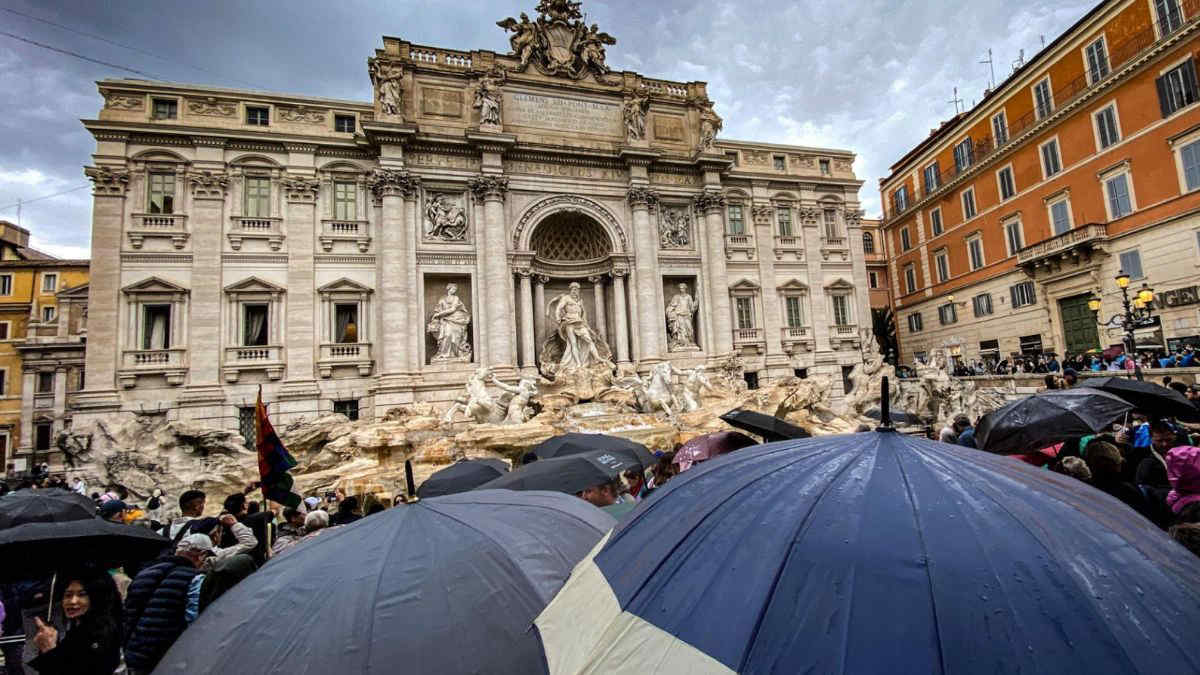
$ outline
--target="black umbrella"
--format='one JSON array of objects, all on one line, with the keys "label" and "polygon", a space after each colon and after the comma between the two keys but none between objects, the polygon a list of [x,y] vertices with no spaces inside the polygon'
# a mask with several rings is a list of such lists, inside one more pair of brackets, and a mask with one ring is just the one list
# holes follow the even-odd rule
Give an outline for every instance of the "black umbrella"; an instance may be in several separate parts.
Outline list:
[{"label": "black umbrella", "polygon": [[1130,403],[1140,411],[1150,416],[1165,417],[1175,417],[1185,421],[1194,421],[1200,418],[1197,408],[1183,395],[1170,388],[1161,386],[1152,382],[1126,378],[1110,377],[1090,378],[1081,383],[1080,387],[1099,390],[1113,394]]},{"label": "black umbrella", "polygon": [[417,492],[418,497],[424,499],[469,491],[508,472],[508,465],[501,460],[491,459],[461,460],[434,473],[422,483]]},{"label": "black umbrella", "polygon": [[0,577],[11,580],[42,577],[59,568],[85,563],[90,563],[107,568],[152,559],[171,545],[171,541],[145,527],[115,523],[93,517],[62,522],[32,522],[0,530]]},{"label": "black umbrella", "polygon": [[38,522],[47,523],[90,519],[96,517],[96,506],[94,502],[83,495],[59,489],[45,489],[41,490],[23,489],[9,494],[0,499],[0,530],[22,524]]},{"label": "black umbrella", "polygon": [[777,417],[753,411],[741,409],[734,409],[719,417],[732,426],[762,437],[767,442],[807,438],[811,436],[806,430],[791,424]]},{"label": "black umbrella", "polygon": [[[895,424],[906,425],[917,425],[922,423],[922,419],[918,415],[902,410],[894,409],[890,409],[888,413],[891,422]],[[869,418],[875,420],[882,421],[882,411],[877,406],[866,411],[864,415]]]},{"label": "black umbrella", "polygon": [[602,484],[619,477],[626,470],[639,468],[639,464],[620,457],[608,451],[601,450],[532,462],[483,485],[479,489],[543,490],[575,494],[587,488]]},{"label": "black umbrella", "polygon": [[656,458],[644,445],[624,438],[600,434],[574,432],[548,439],[533,448],[533,452],[541,459],[547,459],[602,450],[608,451],[632,462],[637,462],[644,468],[648,468],[656,463]]},{"label": "black umbrella", "polygon": [[329,530],[272,561],[221,596],[178,639],[156,668],[155,673],[287,673],[296,675],[322,673],[536,673],[543,670],[541,647],[531,623],[565,581],[573,568],[616,522],[607,514],[578,498],[561,494],[500,491],[474,491],[397,506],[344,527]]},{"label": "black umbrella", "polygon": [[999,454],[1027,454],[1061,441],[1107,430],[1113,423],[1134,408],[1131,404],[1112,394],[1094,388],[1077,388],[1064,390],[1052,390],[1012,402],[983,416],[976,430],[975,436],[980,449]]}]

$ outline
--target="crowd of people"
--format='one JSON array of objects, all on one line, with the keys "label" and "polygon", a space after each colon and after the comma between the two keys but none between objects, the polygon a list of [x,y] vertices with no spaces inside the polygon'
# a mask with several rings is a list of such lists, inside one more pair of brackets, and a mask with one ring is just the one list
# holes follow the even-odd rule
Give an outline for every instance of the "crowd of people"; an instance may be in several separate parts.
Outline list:
[{"label": "crowd of people", "polygon": [[[957,359],[950,367],[951,374],[957,377],[1021,374],[1056,374],[1072,370],[1076,372],[1131,372],[1140,367],[1144,370],[1153,369],[1196,367],[1200,366],[1195,347],[1185,345],[1172,353],[1162,350],[1141,352],[1135,358],[1123,353],[1107,353],[1096,351],[1075,354],[1065,353],[1060,360],[1055,353],[1014,355],[1010,358]],[[918,359],[911,368],[904,368],[901,374],[914,374],[924,363]]]}]

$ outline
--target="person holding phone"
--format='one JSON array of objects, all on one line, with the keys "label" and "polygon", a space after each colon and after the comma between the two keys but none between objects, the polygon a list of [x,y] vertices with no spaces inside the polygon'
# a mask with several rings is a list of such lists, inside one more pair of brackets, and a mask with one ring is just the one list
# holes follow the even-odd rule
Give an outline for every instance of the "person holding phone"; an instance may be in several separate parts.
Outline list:
[{"label": "person holding phone", "polygon": [[39,655],[27,664],[41,675],[111,675],[120,663],[121,627],[120,623],[121,603],[115,583],[107,573],[60,574],[52,607],[61,610],[66,623],[65,631],[61,631],[43,621],[40,616],[35,619],[37,630],[33,640]]}]

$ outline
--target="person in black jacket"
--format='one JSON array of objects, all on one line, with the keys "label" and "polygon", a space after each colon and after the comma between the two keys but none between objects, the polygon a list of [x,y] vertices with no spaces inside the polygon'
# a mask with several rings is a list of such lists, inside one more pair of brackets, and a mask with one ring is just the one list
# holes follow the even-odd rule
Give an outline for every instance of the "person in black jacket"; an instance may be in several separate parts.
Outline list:
[{"label": "person in black jacket", "polygon": [[189,597],[193,584],[206,558],[212,555],[213,549],[211,541],[207,535],[194,534],[183,538],[176,548],[175,555],[147,567],[134,578],[127,591],[124,620],[124,654],[130,675],[139,675],[151,672],[162,657],[188,625]]},{"label": "person in black jacket", "polygon": [[37,618],[36,623],[38,631],[33,638],[39,655],[27,664],[41,675],[111,675],[120,663],[120,600],[115,583],[107,573],[100,572],[89,574],[60,574],[53,604],[61,610],[66,623],[66,631],[60,631]]}]

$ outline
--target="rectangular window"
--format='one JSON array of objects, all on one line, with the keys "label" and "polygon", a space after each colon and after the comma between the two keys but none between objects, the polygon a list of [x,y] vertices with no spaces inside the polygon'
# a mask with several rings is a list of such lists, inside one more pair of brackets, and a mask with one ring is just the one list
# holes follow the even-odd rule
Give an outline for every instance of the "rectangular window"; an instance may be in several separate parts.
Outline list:
[{"label": "rectangular window", "polygon": [[256,419],[256,411],[254,406],[238,407],[238,427],[239,431],[243,437],[246,447],[252,450],[256,448],[256,438],[257,434]]},{"label": "rectangular window", "polygon": [[1008,129],[1005,111],[1001,111],[992,117],[992,128],[996,146],[998,147],[1004,144],[1008,141]]},{"label": "rectangular window", "polygon": [[1179,29],[1182,25],[1183,20],[1179,5],[1178,0],[1154,0],[1157,22],[1161,36],[1165,36]]},{"label": "rectangular window", "polygon": [[779,171],[786,171],[786,156],[776,155],[773,158],[773,164],[774,170]]},{"label": "rectangular window", "polygon": [[849,295],[834,295],[832,298],[833,313],[835,325],[840,326],[850,325],[851,321]]},{"label": "rectangular window", "polygon": [[1114,144],[1120,140],[1119,133],[1117,127],[1115,105],[1110,105],[1095,113],[1094,117],[1100,149],[1106,148]]},{"label": "rectangular window", "polygon": [[956,170],[960,173],[969,167],[973,162],[973,144],[970,138],[967,138],[954,147],[954,155]]},{"label": "rectangular window", "polygon": [[992,299],[989,293],[986,293],[975,296],[972,300],[974,316],[979,317],[990,315],[993,313]]},{"label": "rectangular window", "polygon": [[0,370],[0,396],[4,396],[7,395],[7,391],[6,387],[7,381],[6,382],[7,371],[3,370]]},{"label": "rectangular window", "polygon": [[255,218],[265,218],[270,217],[270,179],[265,177],[247,177],[244,182],[245,188],[245,216]]},{"label": "rectangular window", "polygon": [[949,325],[957,322],[956,310],[953,303],[948,303],[938,307],[939,320],[942,325]]},{"label": "rectangular window", "polygon": [[738,235],[745,234],[745,226],[743,212],[743,206],[735,204],[728,207],[728,224],[729,234]]},{"label": "rectangular window", "polygon": [[52,424],[37,424],[35,427],[35,450],[44,452],[51,450],[52,440]]},{"label": "rectangular window", "polygon": [[940,172],[938,163],[936,162],[925,168],[923,172],[924,184],[924,189],[927,194],[932,192],[940,187]]},{"label": "rectangular window", "polygon": [[1022,224],[1018,219],[1005,224],[1004,227],[1009,256],[1014,255],[1023,247],[1023,241]]},{"label": "rectangular window", "polygon": [[791,213],[790,207],[778,207],[776,210],[776,216],[779,236],[789,237],[793,235]]},{"label": "rectangular window", "polygon": [[983,248],[982,240],[980,236],[976,236],[967,240],[967,246],[970,265],[972,270],[976,270],[984,266],[985,262]]},{"label": "rectangular window", "polygon": [[1055,236],[1061,235],[1071,229],[1071,218],[1069,202],[1065,199],[1054,203],[1050,206],[1051,224]]},{"label": "rectangular window", "polygon": [[267,346],[269,339],[269,329],[268,325],[269,315],[268,304],[245,304],[243,308],[243,346]]},{"label": "rectangular window", "polygon": [[1048,178],[1055,175],[1061,171],[1062,167],[1057,139],[1052,139],[1041,146],[1041,154],[1044,177]]},{"label": "rectangular window", "polygon": [[37,377],[35,385],[35,389],[36,393],[52,393],[54,389],[55,372],[42,371],[37,373]]},{"label": "rectangular window", "polygon": [[351,421],[355,421],[359,420],[359,402],[356,398],[351,400],[339,400],[333,402],[333,413],[346,416]]},{"label": "rectangular window", "polygon": [[10,339],[10,332],[11,322],[5,321],[0,323],[0,340],[6,340]]},{"label": "rectangular window", "polygon": [[726,158],[731,161],[733,166],[738,166],[738,152],[726,152]]},{"label": "rectangular window", "polygon": [[879,288],[877,272],[873,271],[868,271],[868,278],[869,288],[873,289],[877,289]]},{"label": "rectangular window", "polygon": [[831,164],[830,160],[826,159],[819,160],[820,173],[827,176],[831,174]]},{"label": "rectangular window", "polygon": [[170,304],[143,305],[142,350],[156,350],[169,349],[171,344],[171,323],[170,319],[171,309]]},{"label": "rectangular window", "polygon": [[356,200],[357,194],[357,188],[355,183],[344,181],[334,182],[334,218],[340,220],[354,220],[357,216]]},{"label": "rectangular window", "polygon": [[1095,83],[1107,76],[1110,70],[1105,40],[1102,36],[1086,47],[1085,51],[1090,82]]},{"label": "rectangular window", "polygon": [[269,108],[264,107],[246,106],[246,122],[249,125],[264,126],[269,126]]},{"label": "rectangular window", "polygon": [[825,234],[826,238],[837,238],[841,236],[838,220],[837,211],[834,209],[824,209],[823,218],[825,229]]},{"label": "rectangular window", "polygon": [[940,208],[936,208],[930,211],[931,230],[933,235],[936,236],[943,234],[943,223]]},{"label": "rectangular window", "polygon": [[800,296],[787,296],[785,299],[788,327],[796,328],[804,325],[801,300]]},{"label": "rectangular window", "polygon": [[968,220],[976,216],[977,214],[974,192],[973,188],[969,188],[962,193],[962,203],[964,218],[964,220]]},{"label": "rectangular window", "polygon": [[174,173],[155,172],[149,174],[148,197],[148,209],[151,214],[174,214],[175,178]]},{"label": "rectangular window", "polygon": [[1133,210],[1127,173],[1121,173],[1104,180],[1110,214],[1110,220],[1115,220],[1130,214]]},{"label": "rectangular window", "polygon": [[910,332],[919,332],[923,330],[922,318],[920,313],[915,313],[908,315],[907,319]]},{"label": "rectangular window", "polygon": [[736,297],[736,303],[737,323],[739,329],[751,329],[755,328],[752,298],[748,297]]},{"label": "rectangular window", "polygon": [[47,323],[54,321],[56,317],[56,308],[53,306],[44,306],[42,309],[42,322]]},{"label": "rectangular window", "polygon": [[1037,119],[1043,119],[1049,116],[1053,111],[1053,103],[1051,94],[1050,81],[1048,77],[1038,82],[1033,89],[1036,108]]},{"label": "rectangular window", "polygon": [[910,294],[915,292],[917,287],[916,278],[915,265],[910,264],[905,267],[904,274],[905,274],[906,292]]},{"label": "rectangular window", "polygon": [[335,132],[354,133],[356,129],[356,121],[354,115],[339,115],[334,116]]},{"label": "rectangular window", "polygon": [[12,280],[13,278],[11,274],[0,275],[0,296],[10,296],[12,293]]},{"label": "rectangular window", "polygon": [[863,232],[863,247],[864,253],[871,254],[875,253],[874,236],[869,232]]},{"label": "rectangular window", "polygon": [[1027,281],[1015,285],[1010,288],[1012,307],[1015,309],[1034,304],[1036,299],[1034,289],[1034,285],[1032,281]]},{"label": "rectangular window", "polygon": [[[1185,146],[1181,149],[1180,154],[1185,179],[1186,191],[1200,190],[1200,140]],[[7,287],[4,281],[5,277],[0,277],[0,295],[7,295],[11,293],[11,277],[8,277]]]},{"label": "rectangular window", "polygon": [[907,227],[900,229],[901,248],[904,252],[911,248],[911,240],[909,230]]},{"label": "rectangular window", "polygon": [[894,203],[894,208],[896,213],[900,213],[908,209],[908,194],[907,185],[900,187],[893,195]]},{"label": "rectangular window", "polygon": [[340,343],[359,343],[358,326],[358,303],[348,303],[335,305],[335,320],[334,333],[336,341]]},{"label": "rectangular window", "polygon": [[154,119],[177,119],[177,101],[173,99],[159,99],[157,98],[153,100],[153,111],[152,115]]},{"label": "rectangular window", "polygon": [[945,249],[935,253],[935,264],[938,282],[944,282],[948,281],[950,276],[948,255]]},{"label": "rectangular window", "polygon": [[56,291],[58,275],[55,273],[44,273],[42,277],[42,293],[52,293]]},{"label": "rectangular window", "polygon": [[1137,249],[1123,252],[1119,255],[1120,262],[1120,270],[1127,274],[1133,279],[1143,279],[1144,275],[1140,258],[1140,251]]},{"label": "rectangular window", "polygon": [[1016,191],[1012,168],[1006,167],[997,172],[1001,200],[1007,200],[1015,196]]},{"label": "rectangular window", "polygon": [[1190,105],[1198,100],[1198,92],[1196,66],[1193,60],[1189,59],[1179,66],[1169,71],[1157,79],[1156,83],[1162,116],[1167,117],[1183,107]]}]

